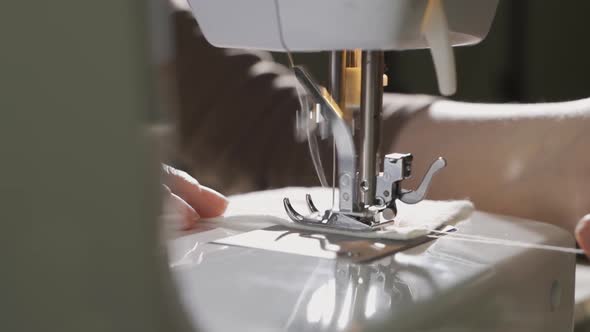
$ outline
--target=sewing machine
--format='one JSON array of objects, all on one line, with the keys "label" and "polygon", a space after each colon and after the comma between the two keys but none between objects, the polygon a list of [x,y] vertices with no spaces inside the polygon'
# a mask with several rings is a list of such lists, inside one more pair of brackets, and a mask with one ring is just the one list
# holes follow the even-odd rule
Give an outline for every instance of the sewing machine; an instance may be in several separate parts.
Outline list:
[{"label": "sewing machine", "polygon": [[[192,325],[213,331],[337,330],[468,331],[566,331],[572,329],[574,255],[515,246],[456,241],[442,237],[364,263],[343,257],[318,257],[216,244],[212,242],[267,227],[239,222],[243,219],[201,223],[197,232],[169,241],[169,261],[160,255],[156,223],[161,187],[141,130],[146,109],[152,104],[146,38],[145,2],[107,1],[90,2],[68,1],[34,5],[24,1],[5,1],[0,14],[5,30],[2,79],[11,90],[0,99],[3,118],[0,143],[5,161],[0,177],[3,259],[2,317],[0,327],[2,331],[74,331],[95,330],[146,331],[193,331]],[[295,51],[341,50],[383,50],[425,47],[424,31],[422,27],[427,1],[353,0],[233,0],[193,0],[191,4],[207,38],[218,46],[245,47]],[[510,239],[537,245],[574,246],[572,237],[554,226],[477,211],[457,224],[457,233]],[[379,190],[381,181],[371,154],[372,144],[359,145],[359,175],[353,172],[350,184],[369,178],[366,186],[339,191],[351,195],[338,211],[362,228],[371,227],[394,215],[393,200],[373,204],[384,191]],[[446,0],[444,9],[452,45],[477,42],[486,34],[496,1]],[[380,68],[367,59],[381,59],[380,52],[365,51],[364,75],[365,98],[359,98],[360,114],[379,114]],[[334,79],[330,94],[343,110],[336,86],[348,84],[337,77],[346,53],[336,51],[332,59]],[[436,65],[443,92],[453,92],[452,73],[449,63]],[[341,238],[301,238],[328,255]],[[379,122],[366,118],[360,136],[368,144]],[[317,93],[315,81],[300,71],[301,84],[309,84],[307,94]],[[318,103],[332,103],[320,87],[321,96],[314,97]],[[443,59],[450,60],[449,43],[442,44]],[[413,197],[400,189],[396,198]],[[296,222],[300,216],[289,209]],[[282,198],[275,204],[282,210]],[[317,222],[323,218],[299,221]]]},{"label": "sewing machine", "polygon": [[[285,241],[292,231],[266,223],[263,216],[254,228],[244,221],[248,217],[232,218],[232,223],[203,223],[198,233],[174,240],[170,245],[172,269],[180,288],[181,297],[196,321],[213,330],[364,330],[368,329],[413,331],[438,330],[551,331],[572,329],[574,272],[575,255],[544,251],[513,243],[572,247],[573,239],[563,231],[552,226],[477,211],[457,224],[456,233],[465,235],[470,241],[447,239],[390,242],[361,239],[350,245],[351,237],[334,235],[343,232],[374,232],[395,221],[398,211],[396,201],[415,205],[423,200],[435,174],[447,165],[443,156],[433,162],[417,190],[403,189],[403,181],[411,176],[413,156],[409,153],[392,153],[381,157],[378,152],[383,89],[388,79],[384,74],[383,51],[429,48],[432,54],[440,91],[446,96],[456,90],[455,64],[452,46],[474,44],[483,39],[490,27],[497,4],[497,0],[413,1],[363,0],[295,1],[273,0],[244,1],[226,0],[190,0],[191,8],[206,38],[215,46],[263,49],[286,52],[330,52],[330,83],[328,89],[322,88],[304,68],[291,64],[299,86],[301,109],[296,118],[299,138],[307,140],[320,182],[329,188],[317,147],[319,137],[332,136],[336,150],[338,207],[321,211],[310,194],[304,197],[308,212],[299,212],[288,197],[283,199],[284,213],[292,222],[313,229],[293,235],[297,238],[281,249],[271,243]],[[510,240],[511,246],[472,240],[479,236]],[[282,204],[265,197],[268,206]],[[240,241],[225,239],[238,234]],[[389,251],[374,250],[381,246]]]}]

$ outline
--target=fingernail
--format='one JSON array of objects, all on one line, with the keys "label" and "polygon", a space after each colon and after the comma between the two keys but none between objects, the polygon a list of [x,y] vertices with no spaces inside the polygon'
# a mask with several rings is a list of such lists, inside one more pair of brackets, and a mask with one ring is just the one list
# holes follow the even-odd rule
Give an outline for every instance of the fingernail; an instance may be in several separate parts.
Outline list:
[{"label": "fingernail", "polygon": [[210,188],[206,188],[208,189],[214,194],[227,203],[229,203],[229,201],[227,197],[215,190]]},{"label": "fingernail", "polygon": [[222,215],[226,212],[230,202],[226,197],[221,197],[223,198],[223,202],[221,207],[220,210],[220,215]]},{"label": "fingernail", "polygon": [[214,195],[215,195],[216,199],[217,197],[221,203],[221,207],[224,211],[226,209],[229,204],[229,200],[227,197],[213,189],[207,187],[203,187],[203,190],[205,190]]},{"label": "fingernail", "polygon": [[222,197],[221,197],[224,203],[224,209],[228,207],[227,206],[229,205],[229,199],[226,197],[222,195]]}]

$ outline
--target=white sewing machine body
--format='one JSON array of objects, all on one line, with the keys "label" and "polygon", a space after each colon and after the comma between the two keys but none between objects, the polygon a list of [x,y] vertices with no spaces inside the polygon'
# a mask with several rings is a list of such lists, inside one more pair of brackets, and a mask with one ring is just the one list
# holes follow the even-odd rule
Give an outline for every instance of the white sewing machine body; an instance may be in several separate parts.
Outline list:
[{"label": "white sewing machine body", "polygon": [[441,92],[447,96],[456,91],[455,63],[452,46],[471,45],[480,42],[489,32],[499,0],[435,0],[322,0],[248,0],[187,0],[204,35],[211,44],[220,47],[256,49],[279,51],[311,52],[359,49],[366,50],[402,50],[430,48]]},{"label": "white sewing machine body", "polygon": [[[428,0],[299,0],[295,1],[291,0],[188,0],[207,40],[212,44],[219,47],[250,48],[284,51],[286,46],[292,51],[314,51],[351,49],[358,48],[368,50],[398,50],[424,48],[428,47],[426,40],[422,36],[422,24]],[[487,35],[499,0],[448,0],[443,2],[447,15],[451,41],[454,46],[478,43]],[[280,30],[282,33],[285,45],[281,42]],[[279,28],[278,16],[282,24]]]},{"label": "white sewing machine body", "polygon": [[[195,233],[177,238],[169,243],[172,271],[186,309],[193,321],[209,331],[363,331],[367,329],[405,331],[567,331],[572,329],[575,255],[536,249],[461,241],[444,237],[369,263],[352,263],[344,259],[328,259],[209,243],[221,238],[259,228],[265,224],[263,216],[253,227],[236,219],[222,223],[204,222]],[[564,231],[551,225],[479,212],[457,225],[458,232],[540,244],[573,246],[573,239]]]}]

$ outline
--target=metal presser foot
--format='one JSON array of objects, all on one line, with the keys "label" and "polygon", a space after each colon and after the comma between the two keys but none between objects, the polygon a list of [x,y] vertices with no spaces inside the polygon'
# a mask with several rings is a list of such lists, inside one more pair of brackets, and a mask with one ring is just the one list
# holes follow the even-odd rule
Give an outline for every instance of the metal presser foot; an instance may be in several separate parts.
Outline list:
[{"label": "metal presser foot", "polygon": [[[284,207],[289,217],[293,222],[315,227],[334,228],[349,231],[370,232],[392,223],[397,213],[396,199],[408,204],[414,204],[424,199],[434,174],[447,165],[445,159],[439,158],[433,162],[417,189],[413,191],[402,189],[401,182],[411,176],[413,155],[409,154],[402,154],[396,153],[385,155],[383,162],[383,171],[377,174],[357,171],[357,162],[374,166],[377,155],[373,149],[370,153],[357,154],[350,128],[343,118],[343,114],[338,105],[327,92],[322,91],[307,72],[301,67],[294,67],[295,77],[314,101],[312,109],[321,113],[321,118],[327,122],[329,130],[334,139],[338,168],[337,180],[339,189],[339,209],[320,212],[312,200],[311,195],[306,195],[306,201],[309,213],[301,214],[294,209],[288,198],[284,198]],[[319,118],[305,113],[301,118]],[[374,119],[376,117],[370,116],[366,118]]]},{"label": "metal presser foot", "polygon": [[360,216],[348,215],[337,211],[327,210],[322,214],[315,206],[309,194],[306,194],[306,201],[310,214],[304,216],[298,213],[292,206],[288,198],[284,198],[283,202],[286,212],[291,220],[297,223],[317,227],[315,226],[334,228],[345,230],[362,231],[369,231],[373,230],[371,226],[357,219]]},{"label": "metal presser foot", "polygon": [[359,212],[350,212],[327,210],[323,214],[319,211],[312,199],[310,194],[306,194],[306,204],[310,213],[303,215],[299,213],[293,208],[288,198],[284,198],[283,202],[286,213],[293,222],[316,227],[327,227],[350,231],[374,231],[392,223],[397,213],[396,198],[407,204],[414,204],[424,200],[434,174],[446,166],[446,159],[438,158],[430,167],[418,188],[413,191],[401,189],[401,180],[411,177],[411,154],[396,154],[385,155],[384,171],[377,176],[376,181],[377,185],[376,200],[378,204],[363,207]]}]

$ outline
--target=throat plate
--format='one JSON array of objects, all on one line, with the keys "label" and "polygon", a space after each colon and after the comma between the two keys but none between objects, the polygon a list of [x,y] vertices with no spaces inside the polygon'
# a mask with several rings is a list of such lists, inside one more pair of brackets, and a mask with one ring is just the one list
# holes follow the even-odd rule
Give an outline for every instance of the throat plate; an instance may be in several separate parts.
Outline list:
[{"label": "throat plate", "polygon": [[[357,237],[333,234],[324,234],[320,232],[301,231],[289,229],[283,226],[274,226],[248,232],[219,239],[213,242],[217,244],[253,248],[285,253],[295,254],[330,259],[347,259],[353,262],[367,262],[408,249],[435,239],[428,236],[424,236],[409,240],[403,241],[380,239],[366,239]],[[454,226],[444,226],[439,230],[446,232],[455,230]]]}]

